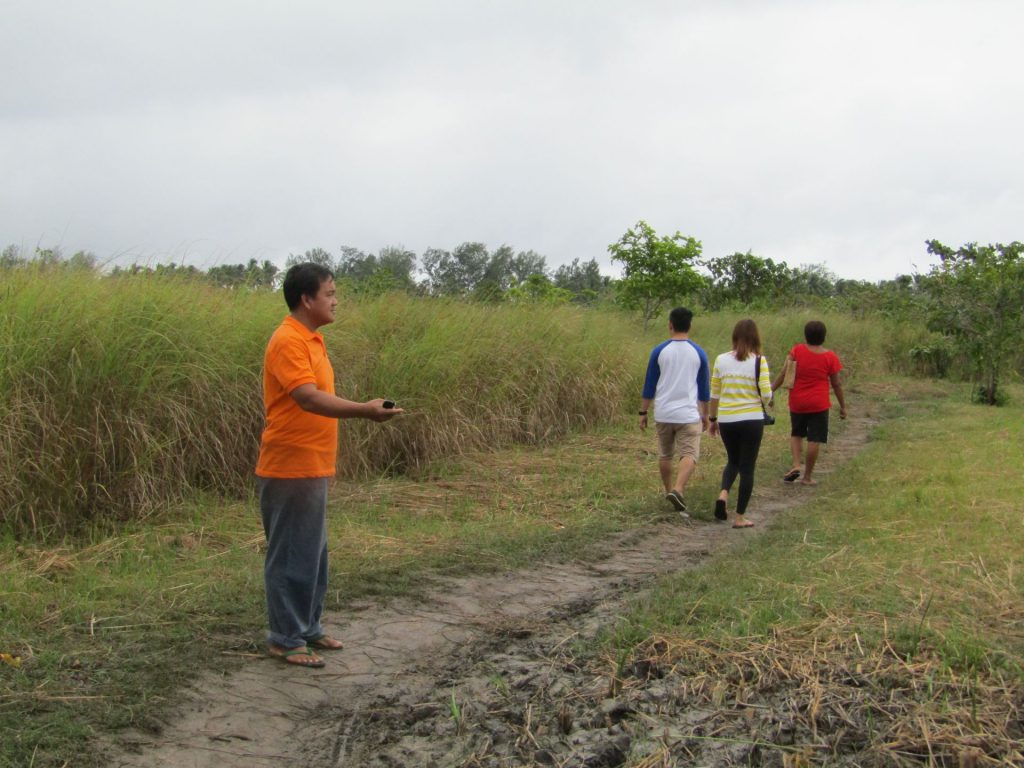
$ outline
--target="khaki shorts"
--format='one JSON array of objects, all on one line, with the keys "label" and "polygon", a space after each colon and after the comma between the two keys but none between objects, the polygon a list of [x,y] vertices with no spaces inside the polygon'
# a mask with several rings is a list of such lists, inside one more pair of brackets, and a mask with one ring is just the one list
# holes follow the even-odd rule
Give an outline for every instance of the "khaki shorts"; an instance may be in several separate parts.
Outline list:
[{"label": "khaki shorts", "polygon": [[663,423],[659,422],[655,424],[659,447],[659,458],[671,460],[677,453],[680,459],[690,457],[696,462],[699,460],[702,429],[702,423],[700,421],[689,424]]}]

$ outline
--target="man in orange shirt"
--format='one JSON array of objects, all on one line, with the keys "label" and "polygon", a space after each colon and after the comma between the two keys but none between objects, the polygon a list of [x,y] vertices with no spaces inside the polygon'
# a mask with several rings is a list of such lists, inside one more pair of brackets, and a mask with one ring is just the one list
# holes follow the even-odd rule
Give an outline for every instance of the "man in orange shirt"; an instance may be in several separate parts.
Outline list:
[{"label": "man in orange shirt", "polygon": [[263,388],[266,419],[256,471],[261,513],[267,544],[264,572],[269,619],[268,652],[286,663],[309,667],[323,667],[324,661],[315,650],[341,650],[342,643],[324,633],[320,622],[327,585],[326,507],[328,484],[336,469],[338,418],[365,418],[382,423],[403,412],[382,398],[359,403],[335,396],[334,375],[319,328],[334,321],[337,302],[333,273],[321,265],[303,262],[288,269],[282,287],[289,313],[269,340],[264,357]]}]

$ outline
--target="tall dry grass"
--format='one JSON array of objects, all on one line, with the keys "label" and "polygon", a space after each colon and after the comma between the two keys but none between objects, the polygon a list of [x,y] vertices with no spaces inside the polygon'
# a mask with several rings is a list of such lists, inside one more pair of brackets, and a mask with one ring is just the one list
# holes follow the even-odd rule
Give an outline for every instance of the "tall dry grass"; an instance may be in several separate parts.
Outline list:
[{"label": "tall dry grass", "polygon": [[16,533],[61,533],[100,520],[143,516],[163,502],[179,498],[197,488],[225,491],[237,489],[259,428],[259,326],[273,322],[273,313],[252,295],[213,290],[192,282],[150,277],[101,278],[91,272],[51,268],[23,268],[5,272],[0,301],[0,515],[5,528]]},{"label": "tall dry grass", "polygon": [[[112,277],[58,267],[24,267],[0,272],[0,529],[19,535],[60,535],[103,522],[141,518],[198,490],[237,496],[249,490],[262,426],[261,369],[264,344],[287,310],[279,293],[219,289],[187,278],[147,275]],[[644,335],[634,317],[573,307],[486,305],[395,295],[343,302],[337,323],[323,329],[336,373],[338,394],[357,401],[385,395],[399,401],[409,415],[382,426],[354,420],[343,424],[339,472],[350,477],[385,471],[415,473],[435,460],[470,449],[544,443],[571,430],[606,423],[635,410],[648,350],[666,335],[656,324]],[[825,315],[831,345],[839,351],[850,378],[899,367],[899,359],[924,331],[834,315]],[[777,366],[815,312],[792,311],[754,317],[760,324],[770,362]],[[693,335],[711,357],[727,349],[736,312],[696,316]]]},{"label": "tall dry grass", "polygon": [[592,312],[570,307],[519,307],[484,305],[394,295],[364,305],[326,332],[340,391],[356,393],[361,397],[388,396],[399,402],[408,415],[382,427],[357,421],[343,426],[341,451],[343,471],[375,470],[386,466],[405,471],[422,467],[431,460],[470,448],[542,443],[565,434],[568,430],[603,424],[634,409],[641,373],[643,344],[634,325],[617,314]]},{"label": "tall dry grass", "polygon": [[[188,280],[141,275],[115,278],[59,268],[22,268],[4,272],[0,301],[0,527],[17,535],[62,535],[104,520],[137,519],[170,502],[200,490],[231,494],[245,493],[250,486],[262,426],[261,369],[264,344],[287,310],[279,293],[221,290]],[[340,306],[338,323],[323,329],[337,376],[338,394],[358,400],[387,395],[400,401],[410,415],[383,426],[356,421],[343,423],[340,473],[350,475],[387,470],[413,470],[436,458],[479,447],[544,442],[574,428],[603,423],[632,408],[639,375],[634,327],[624,318],[566,307],[486,306],[418,299],[398,294]]]}]

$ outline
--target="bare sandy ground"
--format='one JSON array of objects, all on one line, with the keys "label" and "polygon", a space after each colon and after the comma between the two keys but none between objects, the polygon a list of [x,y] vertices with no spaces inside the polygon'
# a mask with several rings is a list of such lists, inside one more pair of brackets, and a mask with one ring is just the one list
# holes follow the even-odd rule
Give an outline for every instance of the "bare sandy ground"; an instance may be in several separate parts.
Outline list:
[{"label": "bare sandy ground", "polygon": [[[720,549],[760,534],[778,512],[806,500],[816,489],[788,486],[762,472],[748,516],[758,527],[742,532],[719,523],[675,519],[666,511],[664,521],[605,541],[591,561],[540,565],[516,572],[445,580],[425,599],[393,601],[385,606],[369,603],[327,616],[326,625],[347,644],[344,651],[326,655],[329,664],[322,670],[298,669],[256,654],[230,675],[211,673],[197,681],[159,735],[122,733],[110,764],[119,768],[250,768],[254,766],[423,766],[622,765],[635,737],[616,725],[616,701],[603,692],[592,692],[591,706],[598,714],[596,722],[581,706],[581,697],[566,690],[576,679],[567,647],[611,624],[657,576],[694,567]],[[824,451],[819,471],[822,482],[867,442],[868,419],[853,419]],[[738,765],[746,758],[726,749],[702,764]],[[666,732],[671,723],[652,723]]]}]

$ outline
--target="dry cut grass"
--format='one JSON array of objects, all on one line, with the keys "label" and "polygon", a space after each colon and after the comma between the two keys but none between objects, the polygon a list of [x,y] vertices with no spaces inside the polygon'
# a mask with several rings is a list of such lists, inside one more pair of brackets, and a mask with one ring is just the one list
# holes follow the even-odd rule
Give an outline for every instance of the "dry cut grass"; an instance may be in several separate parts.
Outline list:
[{"label": "dry cut grass", "polygon": [[[711,715],[689,730],[681,726],[670,752],[677,757],[696,759],[706,739],[754,739],[765,752],[776,752],[783,766],[843,764],[882,766],[948,765],[953,766],[1016,766],[1024,764],[1024,680],[958,673],[925,646],[909,659],[890,635],[875,643],[860,637],[852,623],[831,615],[815,625],[787,627],[766,638],[736,638],[726,642],[683,639],[677,636],[655,636],[636,649],[636,656],[675,684],[674,703],[678,708],[705,710]],[[625,695],[636,694],[647,682],[640,677],[623,681]],[[653,756],[644,765],[659,765]]]}]

